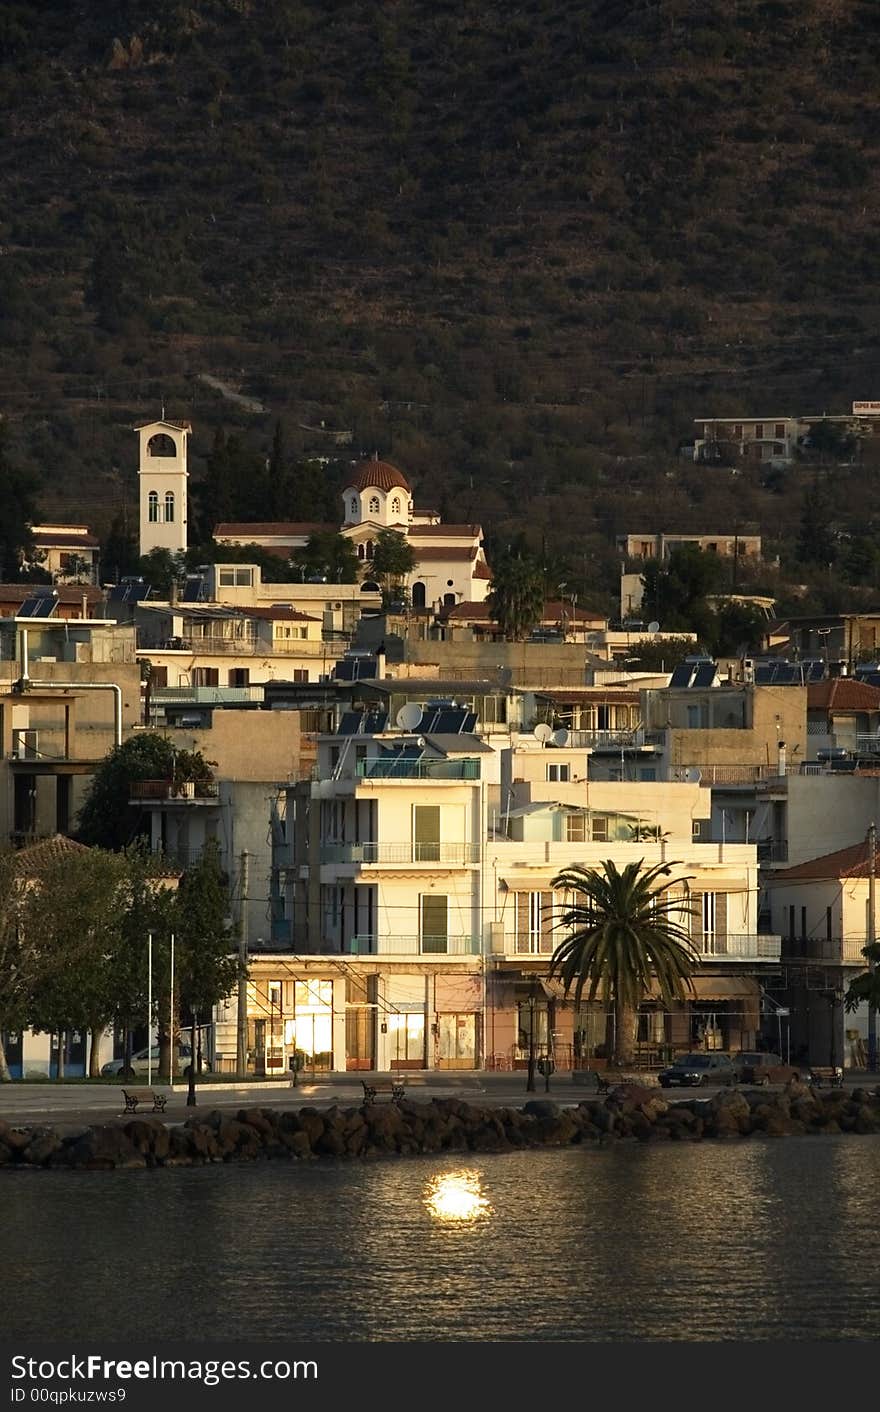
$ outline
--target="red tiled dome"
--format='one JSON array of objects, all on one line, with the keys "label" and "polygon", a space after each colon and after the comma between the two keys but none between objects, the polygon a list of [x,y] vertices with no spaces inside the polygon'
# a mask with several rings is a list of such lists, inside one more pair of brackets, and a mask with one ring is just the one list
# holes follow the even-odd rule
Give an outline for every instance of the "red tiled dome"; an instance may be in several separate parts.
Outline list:
[{"label": "red tiled dome", "polygon": [[377,488],[387,492],[399,487],[411,496],[411,486],[401,471],[389,463],[377,460],[369,460],[362,463],[346,483],[345,489],[351,488],[360,491],[370,488]]}]

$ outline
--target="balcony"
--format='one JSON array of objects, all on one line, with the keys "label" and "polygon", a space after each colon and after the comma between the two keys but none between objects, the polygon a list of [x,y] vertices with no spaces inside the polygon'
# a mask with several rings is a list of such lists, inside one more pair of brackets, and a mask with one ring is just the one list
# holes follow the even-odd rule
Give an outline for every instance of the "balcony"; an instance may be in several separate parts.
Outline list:
[{"label": "balcony", "polygon": [[264,688],[262,683],[239,687],[223,686],[157,687],[150,690],[150,700],[153,707],[180,705],[232,705],[262,704],[264,697]]},{"label": "balcony", "polygon": [[358,865],[393,864],[419,867],[442,864],[461,866],[478,863],[480,858],[480,847],[479,843],[437,842],[384,843],[374,842],[355,843],[329,843],[321,845],[321,864]]},{"label": "balcony", "polygon": [[588,748],[596,751],[653,748],[646,740],[644,731],[640,729],[632,730],[586,729],[573,729],[569,731],[568,746],[576,748]]},{"label": "balcony", "polygon": [[386,937],[364,934],[348,937],[344,945],[344,953],[354,955],[409,955],[450,956],[479,955],[481,951],[480,938],[468,935],[447,935],[443,936],[421,935],[397,935]]},{"label": "balcony", "polygon": [[867,969],[868,963],[861,950],[866,944],[866,936],[857,934],[832,939],[808,938],[786,938],[784,942],[785,960],[789,961],[833,965],[855,966],[862,970]]},{"label": "balcony", "polygon": [[698,945],[699,953],[703,961],[744,961],[779,962],[781,957],[782,939],[780,935],[762,934],[729,934],[706,936],[700,939]]},{"label": "balcony", "polygon": [[774,863],[784,863],[788,861],[788,846],[786,841],[775,842],[771,840],[757,841],[757,855],[759,863],[763,864]]},{"label": "balcony", "polygon": [[398,780],[436,780],[459,781],[480,779],[480,759],[468,757],[453,759],[395,756],[375,756],[357,761],[357,778],[379,781]]},{"label": "balcony", "polygon": [[201,780],[177,783],[167,780],[146,780],[133,782],[130,787],[130,802],[167,801],[179,804],[195,801],[200,802],[215,800],[218,796],[218,785],[216,781]]}]

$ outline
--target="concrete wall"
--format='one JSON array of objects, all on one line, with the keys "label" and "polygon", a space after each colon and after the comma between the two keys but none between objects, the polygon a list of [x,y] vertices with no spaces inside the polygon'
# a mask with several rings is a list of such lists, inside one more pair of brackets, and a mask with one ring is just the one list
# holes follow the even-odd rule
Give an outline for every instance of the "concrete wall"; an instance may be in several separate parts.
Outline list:
[{"label": "concrete wall", "polygon": [[301,736],[298,711],[237,710],[224,708],[214,710],[211,727],[206,729],[166,728],[161,732],[177,749],[200,750],[214,765],[214,774],[218,779],[234,781],[251,780],[286,782],[302,777],[303,767],[300,757]]}]

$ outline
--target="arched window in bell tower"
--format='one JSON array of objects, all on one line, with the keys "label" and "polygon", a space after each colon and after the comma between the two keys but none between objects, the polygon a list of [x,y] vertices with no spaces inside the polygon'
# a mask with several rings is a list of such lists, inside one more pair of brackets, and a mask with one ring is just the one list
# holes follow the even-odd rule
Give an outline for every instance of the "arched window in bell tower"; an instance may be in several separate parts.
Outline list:
[{"label": "arched window in bell tower", "polygon": [[356,497],[352,497],[350,501],[350,513],[354,516],[357,514],[358,504]]},{"label": "arched window in bell tower", "polygon": [[173,491],[167,491],[165,497],[165,523],[173,523],[175,518],[175,499]]},{"label": "arched window in bell tower", "polygon": [[399,516],[401,512],[401,502],[398,496],[392,500],[391,507],[391,511],[395,516]]},{"label": "arched window in bell tower", "polygon": [[378,515],[380,511],[380,502],[378,496],[372,496],[369,502],[369,513],[372,515]]},{"label": "arched window in bell tower", "polygon": [[150,491],[148,497],[148,518],[150,523],[158,523],[160,519],[159,508],[159,498],[157,492]]}]

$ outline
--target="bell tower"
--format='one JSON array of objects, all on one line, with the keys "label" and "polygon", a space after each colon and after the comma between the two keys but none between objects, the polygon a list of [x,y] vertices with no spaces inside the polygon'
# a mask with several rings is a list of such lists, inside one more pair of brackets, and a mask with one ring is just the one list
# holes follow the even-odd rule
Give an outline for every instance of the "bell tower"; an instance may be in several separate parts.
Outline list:
[{"label": "bell tower", "polygon": [[163,420],[135,425],[139,440],[139,551],[142,556],[155,548],[166,549],[173,553],[187,550],[187,440],[191,432],[191,424]]}]

